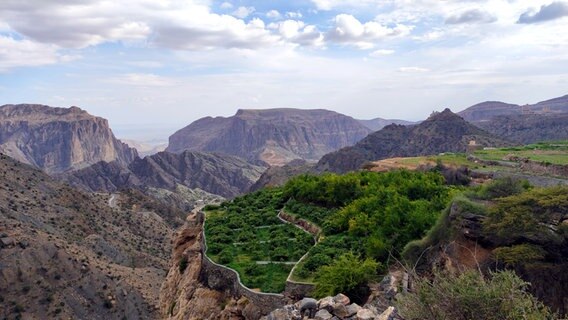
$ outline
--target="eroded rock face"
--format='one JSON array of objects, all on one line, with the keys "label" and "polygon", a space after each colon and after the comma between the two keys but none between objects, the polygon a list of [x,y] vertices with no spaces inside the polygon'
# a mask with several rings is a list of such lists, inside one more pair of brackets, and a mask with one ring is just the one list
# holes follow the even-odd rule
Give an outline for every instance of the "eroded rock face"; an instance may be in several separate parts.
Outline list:
[{"label": "eroded rock face", "polygon": [[188,217],[187,222],[183,229],[179,231],[177,236],[174,241],[174,253],[172,259],[173,264],[161,289],[160,294],[160,314],[162,318],[175,319],[218,319],[222,311],[221,306],[225,297],[223,293],[206,288],[199,281],[199,276],[201,272],[201,227],[196,215]]},{"label": "eroded rock face", "polygon": [[116,162],[109,163],[101,162],[89,167],[64,175],[62,179],[74,186],[90,191],[97,191],[112,192],[125,188],[141,188],[150,187],[171,190],[175,190],[179,184],[192,189],[198,188],[207,192],[225,197],[233,197],[246,191],[258,180],[265,168],[252,165],[242,159],[233,156],[193,151],[186,151],[179,154],[161,152],[143,159],[137,158],[127,167],[123,166]]},{"label": "eroded rock face", "polygon": [[214,118],[208,117],[196,121],[175,133],[170,137],[167,151],[178,153],[187,150],[193,150],[224,153],[238,156],[253,162],[282,166],[295,158],[316,161],[324,154],[355,143],[372,131],[353,118],[327,110],[271,109],[264,110],[239,110],[236,115],[228,118],[218,117]]},{"label": "eroded rock face", "polygon": [[37,167],[49,173],[58,173],[75,169],[83,168],[100,161],[117,161],[125,166],[137,157],[136,150],[116,139],[111,130],[106,119],[93,116],[77,107],[65,108],[54,108],[42,105],[19,104],[21,105],[5,105],[0,107],[0,152],[20,161]]}]

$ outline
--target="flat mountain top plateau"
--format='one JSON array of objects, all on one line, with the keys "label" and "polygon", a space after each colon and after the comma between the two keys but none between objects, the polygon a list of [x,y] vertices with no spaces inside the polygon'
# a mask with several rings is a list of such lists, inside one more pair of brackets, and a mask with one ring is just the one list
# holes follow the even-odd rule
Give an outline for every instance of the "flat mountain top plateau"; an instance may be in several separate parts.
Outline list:
[{"label": "flat mountain top plateau", "polygon": [[177,153],[187,150],[193,150],[209,152],[218,152],[238,156],[256,164],[281,165],[295,159],[302,159],[314,162],[327,153],[355,143],[372,131],[353,118],[332,111],[324,110],[283,109],[249,110],[239,110],[233,117],[208,117],[200,119],[173,134],[169,139],[169,145],[166,151]]}]

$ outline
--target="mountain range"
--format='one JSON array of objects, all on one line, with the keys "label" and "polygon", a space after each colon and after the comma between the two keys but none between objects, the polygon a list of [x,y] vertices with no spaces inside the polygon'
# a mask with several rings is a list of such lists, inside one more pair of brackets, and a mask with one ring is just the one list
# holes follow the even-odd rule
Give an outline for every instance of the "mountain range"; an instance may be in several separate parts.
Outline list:
[{"label": "mountain range", "polygon": [[466,152],[467,146],[474,140],[476,145],[493,147],[507,145],[507,142],[469,123],[448,109],[441,112],[435,112],[426,120],[415,126],[390,125],[377,132],[371,134],[353,146],[344,148],[326,155],[319,161],[316,168],[318,171],[345,172],[360,169],[365,162],[394,157],[405,157],[436,154],[444,152]]},{"label": "mountain range", "polygon": [[117,162],[101,162],[89,167],[62,175],[61,179],[76,187],[92,192],[114,192],[122,189],[151,187],[169,190],[175,190],[178,184],[193,189],[200,189],[210,193],[226,197],[233,197],[246,191],[253,185],[263,172],[264,168],[253,165],[237,157],[212,153],[207,153],[192,151],[185,151],[178,154],[162,152],[142,159],[138,158],[131,162],[128,166],[124,166]]},{"label": "mountain range", "polygon": [[282,165],[294,159],[302,159],[315,162],[325,154],[340,148],[354,144],[372,131],[353,118],[332,111],[324,110],[267,109],[265,110],[238,110],[233,117],[208,117],[200,119],[173,134],[169,139],[169,144],[166,151],[177,153],[189,150],[224,153],[241,157],[253,163],[268,165]]}]

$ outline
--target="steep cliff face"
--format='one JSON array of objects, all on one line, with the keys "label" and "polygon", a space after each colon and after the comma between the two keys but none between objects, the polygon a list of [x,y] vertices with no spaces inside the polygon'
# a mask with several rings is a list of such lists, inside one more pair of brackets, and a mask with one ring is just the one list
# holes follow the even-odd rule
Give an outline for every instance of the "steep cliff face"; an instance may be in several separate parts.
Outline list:
[{"label": "steep cliff face", "polygon": [[353,146],[325,155],[318,163],[316,169],[320,171],[345,172],[359,169],[366,162],[395,157],[405,157],[436,154],[443,152],[465,152],[467,147],[471,140],[475,140],[476,144],[483,146],[501,146],[508,143],[495,137],[481,129],[474,126],[447,109],[442,112],[436,113],[418,125],[409,127],[398,125],[390,125],[377,132],[371,134]]},{"label": "steep cliff face", "polygon": [[[243,297],[235,297],[227,291],[216,291],[207,286],[202,262],[203,256],[202,249],[202,217],[197,213],[193,213],[188,216],[185,224],[177,233],[173,243],[172,267],[169,271],[160,291],[160,319],[211,319],[233,320],[256,319],[260,317],[253,303]],[[225,284],[229,286],[233,284]]]},{"label": "steep cliff face", "polygon": [[141,195],[134,197],[126,193],[109,196],[87,194],[60,184],[44,173],[28,165],[16,161],[4,155],[0,155],[0,259],[0,314],[9,319],[51,319],[55,318],[76,319],[157,319],[159,289],[164,280],[169,264],[171,249],[170,241],[175,227],[184,222],[185,212],[165,205],[158,205],[155,200]]},{"label": "steep cliff face", "polygon": [[235,116],[225,118],[221,117],[213,118],[209,117],[198,120],[180,130],[170,137],[167,151],[178,153],[187,150],[193,150],[219,152],[238,156],[253,162],[266,163],[272,165],[282,165],[292,160],[299,158],[307,160],[316,161],[324,154],[355,143],[368,134],[370,130],[351,117],[325,110],[271,109],[265,110],[239,110]]},{"label": "steep cliff face", "polygon": [[21,104],[0,106],[0,151],[22,162],[30,164],[50,173],[57,173],[82,168],[100,161],[117,161],[125,165],[131,162],[137,155],[136,151],[115,138],[109,127],[106,119],[93,116],[76,107],[66,108],[54,108],[42,105]]},{"label": "steep cliff face", "polygon": [[62,179],[75,186],[80,187],[88,191],[98,191],[113,192],[120,189],[133,187],[140,188],[151,187],[171,190],[175,190],[177,185],[182,185],[192,189],[198,188],[207,192],[225,197],[233,197],[246,191],[256,182],[264,170],[264,168],[252,165],[242,159],[232,156],[199,152],[186,151],[179,154],[163,152],[142,159],[138,158],[127,167],[122,166],[116,162],[111,163],[101,162],[87,168],[64,175]]}]

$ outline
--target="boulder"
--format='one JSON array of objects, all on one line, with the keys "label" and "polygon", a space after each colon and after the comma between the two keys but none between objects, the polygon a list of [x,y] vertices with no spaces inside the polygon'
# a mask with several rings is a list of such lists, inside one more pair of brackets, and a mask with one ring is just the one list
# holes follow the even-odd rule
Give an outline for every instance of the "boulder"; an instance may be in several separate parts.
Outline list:
[{"label": "boulder", "polygon": [[318,308],[321,309],[325,309],[329,311],[333,310],[333,304],[335,303],[333,297],[326,297],[319,300],[318,304]]},{"label": "boulder", "polygon": [[360,306],[355,303],[351,304],[346,307],[347,309],[348,317],[355,315],[358,311],[362,309]]},{"label": "boulder", "polygon": [[315,319],[318,320],[329,320],[333,318],[333,315],[330,313],[325,309],[320,309],[315,315]]},{"label": "boulder", "polygon": [[376,318],[377,316],[374,312],[368,309],[361,309],[357,312],[356,317],[356,319],[359,320],[371,320]]},{"label": "boulder", "polygon": [[342,304],[346,306],[350,303],[350,298],[345,295],[340,293],[334,297],[333,298],[334,302]]},{"label": "boulder", "polygon": [[340,318],[341,319],[345,318],[349,316],[349,312],[347,308],[344,304],[337,303],[333,305],[333,307],[332,314]]},{"label": "boulder", "polygon": [[397,312],[395,308],[391,306],[390,306],[376,319],[381,320],[393,320],[397,319]]}]

